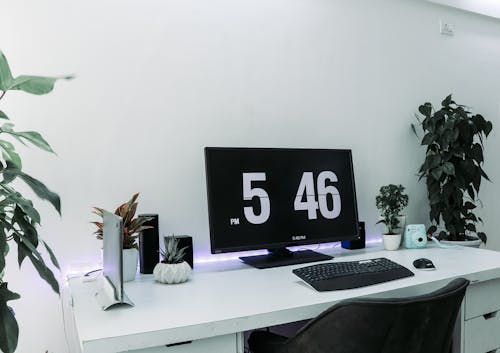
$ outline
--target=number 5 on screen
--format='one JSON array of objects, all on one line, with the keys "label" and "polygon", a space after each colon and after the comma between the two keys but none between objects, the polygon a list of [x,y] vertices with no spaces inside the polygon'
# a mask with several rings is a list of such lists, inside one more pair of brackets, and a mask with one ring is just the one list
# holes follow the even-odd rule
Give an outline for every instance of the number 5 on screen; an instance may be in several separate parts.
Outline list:
[{"label": "number 5 on screen", "polygon": [[253,197],[258,197],[260,202],[261,210],[260,214],[255,214],[253,207],[251,206],[244,207],[244,214],[247,221],[253,224],[261,224],[265,223],[268,219],[270,215],[270,202],[268,193],[264,189],[256,187],[252,187],[252,181],[266,181],[266,173],[243,173],[243,198],[245,201],[249,201],[253,199]]}]

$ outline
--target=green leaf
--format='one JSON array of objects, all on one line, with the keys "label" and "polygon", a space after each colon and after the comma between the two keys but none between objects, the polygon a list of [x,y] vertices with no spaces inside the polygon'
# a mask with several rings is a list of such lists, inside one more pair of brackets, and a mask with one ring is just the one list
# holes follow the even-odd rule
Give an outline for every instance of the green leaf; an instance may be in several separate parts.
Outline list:
[{"label": "green leaf", "polygon": [[5,113],[1,111],[0,112],[0,119],[4,119],[9,120],[9,119]]},{"label": "green leaf", "polygon": [[437,227],[433,225],[431,226],[427,229],[426,234],[431,235],[435,232],[436,232],[437,228]]},{"label": "green leaf", "polygon": [[[24,181],[35,193],[39,197],[50,202],[60,215],[61,211],[60,199],[58,195],[47,188],[43,183],[23,172],[19,169],[13,168],[8,168],[8,174],[10,176],[14,175],[18,177]],[[3,172],[5,176],[7,169]]]},{"label": "green leaf", "polygon": [[428,102],[426,102],[418,108],[420,113],[427,117],[431,116],[432,112],[432,104]]},{"label": "green leaf", "polygon": [[19,294],[10,291],[7,287],[7,283],[3,283],[0,283],[0,350],[5,353],[13,353],[16,349],[18,341],[19,328],[17,322],[13,313],[6,303],[11,300],[15,300],[20,298]]},{"label": "green leaf", "polygon": [[24,248],[28,256],[38,273],[40,277],[46,281],[57,294],[59,294],[59,285],[52,271],[45,264],[41,255],[31,243],[28,239],[24,237],[20,237],[21,234],[17,233],[14,236],[14,241],[18,244],[18,248]]},{"label": "green leaf", "polygon": [[10,86],[13,80],[13,78],[6,58],[2,51],[0,49],[0,90],[5,91],[6,91],[8,86]]},{"label": "green leaf", "polygon": [[492,121],[488,121],[487,123],[486,121],[486,125],[484,129],[484,132],[486,136],[487,138],[492,130],[493,126],[491,122]]},{"label": "green leaf", "polygon": [[2,157],[7,161],[11,161],[18,169],[22,169],[22,164],[20,156],[17,153],[12,143],[9,142],[4,140],[0,140],[0,148],[2,151]]},{"label": "green leaf", "polygon": [[483,232],[478,232],[477,235],[485,245],[487,242],[487,237],[485,233]]},{"label": "green leaf", "polygon": [[411,126],[411,128],[416,137],[419,138],[418,133],[417,133],[415,125],[412,123]]},{"label": "green leaf", "polygon": [[448,107],[450,105],[456,103],[452,100],[452,96],[451,94],[447,96],[442,102],[442,106],[444,107]]},{"label": "green leaf", "polygon": [[25,92],[37,95],[41,95],[46,94],[52,91],[54,87],[55,82],[60,79],[68,80],[73,78],[73,76],[56,77],[30,76],[23,75],[16,77],[8,88],[10,90],[21,90]]},{"label": "green leaf", "polygon": [[24,143],[23,139],[29,142],[43,150],[47,151],[48,152],[54,153],[54,152],[48,143],[38,132],[32,131],[19,132],[11,131],[4,131],[8,134],[12,135],[22,143],[24,144]]},{"label": "green leaf", "polygon": [[437,136],[431,133],[427,133],[423,138],[421,144],[422,145],[429,145],[435,141]]},{"label": "green leaf", "polygon": [[472,146],[471,151],[472,156],[478,163],[482,163],[484,160],[483,151],[481,145],[477,143],[476,143]]},{"label": "green leaf", "polygon": [[467,201],[466,203],[465,201],[464,207],[469,210],[476,208],[476,205],[471,202]]},{"label": "green leaf", "polygon": [[454,165],[450,162],[445,162],[442,167],[444,173],[448,175],[455,175],[455,169]]},{"label": "green leaf", "polygon": [[441,167],[437,167],[433,169],[432,168],[431,174],[434,178],[436,180],[440,180],[441,177],[443,172],[443,168]]},{"label": "green leaf", "polygon": [[52,250],[46,242],[42,240],[43,243],[46,249],[49,254],[51,261],[56,268],[60,270],[60,266],[55,255]]}]

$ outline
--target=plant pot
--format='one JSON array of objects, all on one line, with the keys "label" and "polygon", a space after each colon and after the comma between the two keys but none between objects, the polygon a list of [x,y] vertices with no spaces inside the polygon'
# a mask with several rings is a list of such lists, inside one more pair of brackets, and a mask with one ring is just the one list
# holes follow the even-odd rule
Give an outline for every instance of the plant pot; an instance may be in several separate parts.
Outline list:
[{"label": "plant pot", "polygon": [[446,245],[455,245],[471,247],[479,248],[482,243],[483,242],[479,239],[475,239],[473,240],[457,241],[441,240],[440,243]]},{"label": "plant pot", "polygon": [[383,234],[383,241],[385,250],[389,250],[393,251],[398,249],[401,243],[401,233],[397,234]]},{"label": "plant pot", "polygon": [[155,280],[161,283],[170,284],[182,283],[187,281],[191,275],[192,270],[189,264],[185,261],[177,264],[171,264],[159,263],[154,267],[153,273]]},{"label": "plant pot", "polygon": [[123,249],[123,281],[126,282],[133,281],[136,275],[138,262],[138,250],[134,248],[130,249]]}]

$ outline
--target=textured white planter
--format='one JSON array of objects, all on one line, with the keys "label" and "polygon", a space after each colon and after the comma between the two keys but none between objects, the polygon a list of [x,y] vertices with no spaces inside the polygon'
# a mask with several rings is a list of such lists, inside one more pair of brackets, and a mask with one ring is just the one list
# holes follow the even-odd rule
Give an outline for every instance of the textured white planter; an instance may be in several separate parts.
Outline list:
[{"label": "textured white planter", "polygon": [[124,282],[134,281],[136,275],[138,262],[138,250],[133,248],[131,249],[123,249],[123,278]]},{"label": "textured white planter", "polygon": [[185,261],[177,264],[171,264],[159,263],[154,267],[153,273],[155,280],[161,283],[172,284],[186,282],[189,278],[191,276],[192,270],[189,264]]},{"label": "textured white planter", "polygon": [[401,241],[401,234],[383,234],[383,238],[384,248],[387,250],[396,250],[399,248]]},{"label": "textured white planter", "polygon": [[480,239],[476,239],[476,240],[457,241],[453,241],[441,240],[440,243],[444,245],[455,245],[472,247],[479,248],[482,242]]}]

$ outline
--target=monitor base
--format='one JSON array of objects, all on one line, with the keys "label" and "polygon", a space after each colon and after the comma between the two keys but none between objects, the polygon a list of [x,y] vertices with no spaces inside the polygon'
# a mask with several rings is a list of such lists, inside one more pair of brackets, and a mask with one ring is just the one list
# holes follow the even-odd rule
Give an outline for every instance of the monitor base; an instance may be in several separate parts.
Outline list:
[{"label": "monitor base", "polygon": [[258,269],[263,269],[283,266],[328,260],[334,257],[310,250],[297,251],[293,252],[286,249],[272,249],[269,254],[244,257],[239,257],[243,262]]}]

